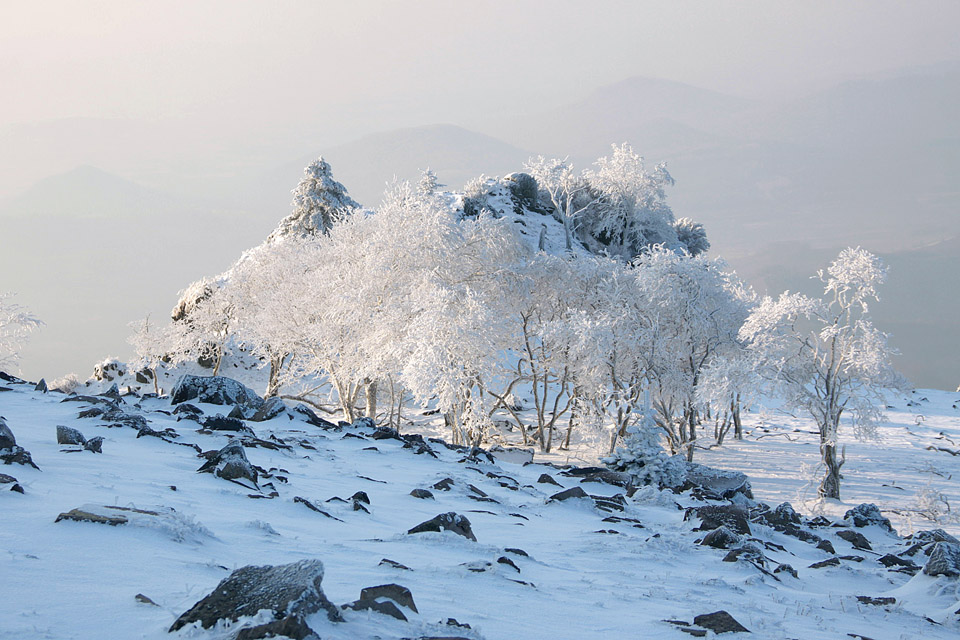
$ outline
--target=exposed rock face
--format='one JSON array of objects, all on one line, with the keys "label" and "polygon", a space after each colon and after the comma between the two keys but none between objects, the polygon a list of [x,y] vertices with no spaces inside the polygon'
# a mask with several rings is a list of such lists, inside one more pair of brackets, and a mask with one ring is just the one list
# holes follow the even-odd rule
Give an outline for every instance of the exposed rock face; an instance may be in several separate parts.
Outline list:
[{"label": "exposed rock face", "polygon": [[171,394],[171,403],[176,404],[193,400],[197,402],[220,405],[235,405],[255,410],[260,408],[264,402],[255,392],[237,381],[227,377],[219,376],[204,377],[189,375],[184,375],[178,380]]},{"label": "exposed rock face", "polygon": [[448,512],[439,515],[414,527],[408,531],[408,534],[427,532],[435,532],[450,531],[456,534],[467,538],[473,541],[477,541],[477,539],[472,531],[471,524],[467,518],[454,512]]},{"label": "exposed rock face", "polygon": [[218,477],[230,480],[245,478],[256,484],[258,479],[258,474],[256,470],[247,458],[243,446],[237,441],[232,441],[225,446],[215,454],[203,465],[198,469],[198,473],[212,473]]},{"label": "exposed rock face", "polygon": [[846,512],[844,516],[844,519],[852,522],[853,526],[859,528],[874,525],[880,526],[888,531],[893,532],[893,528],[889,520],[881,514],[879,509],[875,504],[869,503],[864,503]]},{"label": "exposed rock face", "polygon": [[[265,609],[273,612],[277,620],[292,618],[300,619],[321,609],[326,610],[329,618],[335,621],[343,620],[338,610],[325,596],[321,587],[324,571],[322,562],[308,559],[289,564],[276,566],[247,566],[235,571],[225,579],[208,595],[179,617],[168,630],[172,632],[192,623],[199,622],[203,628],[210,628],[220,620],[235,621],[244,616],[252,616]],[[268,636],[247,635],[251,638]]]},{"label": "exposed rock face", "polygon": [[949,542],[937,542],[931,551],[929,559],[923,569],[924,574],[932,576],[942,575],[952,577],[956,577],[960,576],[960,545]]}]

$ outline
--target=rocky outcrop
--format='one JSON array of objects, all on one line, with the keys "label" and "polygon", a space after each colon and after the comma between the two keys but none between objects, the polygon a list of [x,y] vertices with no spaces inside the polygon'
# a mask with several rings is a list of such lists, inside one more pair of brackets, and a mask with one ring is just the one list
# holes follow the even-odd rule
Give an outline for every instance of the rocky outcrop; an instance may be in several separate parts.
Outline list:
[{"label": "rocky outcrop", "polygon": [[255,411],[261,407],[265,402],[252,390],[235,380],[221,376],[204,377],[189,375],[183,375],[176,384],[171,394],[171,404],[177,404],[193,400],[197,402],[220,405],[240,406]]},{"label": "rocky outcrop", "polygon": [[[342,617],[337,609],[326,597],[321,588],[324,571],[321,560],[305,559],[294,563],[276,566],[247,566],[235,571],[225,579],[209,594],[180,616],[169,629],[170,633],[197,622],[204,628],[210,628],[220,620],[236,621],[245,616],[252,616],[263,610],[272,611],[276,621],[285,621],[281,626],[293,626],[301,628],[304,617],[323,609],[332,621],[341,621]],[[269,637],[266,635],[254,635],[253,627],[245,637],[250,638]]]}]

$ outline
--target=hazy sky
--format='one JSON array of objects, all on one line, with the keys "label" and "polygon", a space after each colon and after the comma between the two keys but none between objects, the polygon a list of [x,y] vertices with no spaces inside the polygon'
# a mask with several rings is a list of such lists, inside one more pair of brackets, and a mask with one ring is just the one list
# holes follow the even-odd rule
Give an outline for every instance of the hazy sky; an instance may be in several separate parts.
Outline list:
[{"label": "hazy sky", "polygon": [[[0,0],[0,89],[0,210],[38,181],[88,164],[139,184],[121,186],[105,175],[107,195],[137,193],[141,185],[191,199],[178,222],[152,211],[136,211],[163,233],[138,234],[131,246],[110,246],[92,225],[76,216],[68,234],[30,220],[21,222],[30,233],[0,233],[0,268],[0,292],[12,290],[49,324],[24,351],[23,370],[29,375],[58,375],[74,369],[84,378],[97,357],[122,354],[125,323],[151,309],[156,318],[166,314],[179,287],[223,269],[243,250],[258,242],[288,209],[283,190],[261,211],[257,229],[235,216],[240,205],[206,189],[219,178],[230,190],[237,180],[257,187],[260,175],[291,165],[282,182],[296,183],[295,161],[373,132],[438,123],[456,124],[519,144],[497,129],[498,118],[541,113],[585,98],[592,90],[635,76],[657,77],[766,101],[798,97],[841,80],[926,65],[960,61],[960,0],[619,1],[379,0],[164,1],[96,0],[15,2]],[[170,260],[163,244],[179,237],[193,235],[197,246]],[[208,197],[224,218],[196,220]],[[57,201],[58,212],[70,217],[76,189]],[[72,180],[100,174],[82,169]],[[52,206],[42,197],[33,209]],[[872,190],[876,179],[868,176],[865,190]],[[111,232],[125,224],[118,216]],[[695,192],[695,183],[677,181]]]},{"label": "hazy sky", "polygon": [[[121,118],[192,118],[217,123],[226,136],[238,128],[276,128],[280,122],[296,127],[333,118],[352,131],[351,121],[369,129],[395,126],[474,117],[496,107],[508,94],[514,110],[542,108],[543,103],[636,75],[657,76],[744,95],[773,97],[840,77],[958,58],[959,1],[752,1],[729,2],[639,1],[399,1],[143,2],[93,1],[6,3],[0,28],[0,86],[6,88],[0,106],[0,124],[70,117]],[[339,123],[334,121],[322,128],[335,137]]]}]

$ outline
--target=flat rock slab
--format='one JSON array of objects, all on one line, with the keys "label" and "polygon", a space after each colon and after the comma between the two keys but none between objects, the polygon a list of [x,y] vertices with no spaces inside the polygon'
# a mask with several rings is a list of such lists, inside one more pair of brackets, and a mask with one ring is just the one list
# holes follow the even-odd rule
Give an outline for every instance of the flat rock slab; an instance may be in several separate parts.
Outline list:
[{"label": "flat rock slab", "polygon": [[187,625],[197,622],[204,628],[210,628],[220,620],[235,621],[244,616],[252,616],[265,609],[272,611],[278,620],[289,617],[301,618],[322,609],[326,610],[331,620],[342,620],[339,611],[325,596],[321,587],[324,571],[322,562],[314,559],[305,559],[291,564],[272,566],[247,566],[237,570],[221,582],[210,594],[199,601],[174,622],[169,631],[176,631]]},{"label": "flat rock slab", "polygon": [[750,633],[747,629],[731,616],[728,612],[721,610],[714,613],[699,615],[694,618],[694,624],[698,626],[712,631],[717,634],[731,632],[745,632]]},{"label": "flat rock slab", "polygon": [[212,537],[212,533],[201,524],[169,507],[161,506],[144,509],[129,507],[86,504],[58,515],[55,522],[68,521],[92,523],[113,526],[122,525],[159,531],[177,542],[189,541],[201,542]]},{"label": "flat rock slab", "polygon": [[435,532],[450,531],[456,534],[467,538],[473,541],[477,541],[477,539],[472,531],[471,524],[467,518],[454,512],[449,512],[440,514],[429,520],[419,524],[408,531],[409,534],[428,532]]}]

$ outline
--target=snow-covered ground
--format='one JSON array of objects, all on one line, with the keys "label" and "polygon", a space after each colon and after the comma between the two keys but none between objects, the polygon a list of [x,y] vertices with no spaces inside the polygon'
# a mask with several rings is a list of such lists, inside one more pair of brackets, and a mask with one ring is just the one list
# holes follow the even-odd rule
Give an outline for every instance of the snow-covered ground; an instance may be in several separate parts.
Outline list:
[{"label": "snow-covered ground", "polygon": [[[800,576],[765,573],[749,562],[722,562],[728,551],[695,544],[704,536],[696,516],[685,520],[683,507],[702,505],[690,496],[644,488],[627,500],[624,512],[605,512],[590,499],[547,501],[561,489],[580,486],[596,497],[623,493],[621,486],[580,482],[539,461],[523,466],[504,461],[465,460],[465,453],[428,442],[436,458],[394,439],[371,440],[372,428],[324,430],[285,414],[264,423],[247,422],[258,438],[283,448],[246,447],[249,461],[271,472],[256,489],[195,471],[205,462],[189,444],[206,451],[222,448],[232,436],[223,432],[199,433],[197,422],[175,419],[169,399],[124,399],[125,411],[144,416],[155,431],[173,428],[179,436],[171,442],[77,415],[91,403],[65,402],[62,393],[38,393],[29,385],[3,383],[12,390],[0,392],[0,414],[41,470],[18,465],[0,466],[0,473],[15,476],[25,493],[0,490],[0,638],[233,638],[239,625],[166,632],[174,620],[238,567],[320,559],[326,568],[322,589],[337,605],[357,599],[363,587],[395,582],[410,588],[419,610],[406,623],[372,611],[344,611],[345,623],[331,623],[320,613],[307,619],[321,638],[409,638],[455,636],[471,638],[687,638],[681,627],[665,620],[693,621],[694,616],[725,609],[757,638],[956,638],[960,629],[960,583],[957,578],[892,572],[876,561],[884,553],[902,554],[911,544],[875,526],[855,530],[868,536],[873,551],[856,550],[832,528],[816,529],[844,558],[837,567],[808,568],[833,555],[754,521],[750,535],[764,547],[766,571],[789,563]],[[876,502],[902,534],[939,527],[958,534],[957,522],[934,524],[911,512],[924,489],[940,491],[952,505],[960,503],[954,475],[960,471],[960,457],[927,448],[960,449],[960,395],[920,390],[906,399],[896,399],[876,443],[848,442],[842,504],[827,504],[822,510],[836,517],[858,502]],[[698,462],[748,473],[757,498],[774,506],[785,499],[810,516],[810,471],[819,457],[810,421],[772,413],[749,415],[746,440],[697,453]],[[56,520],[58,514],[86,505],[131,507],[155,512],[120,526]],[[406,534],[408,528],[451,510],[470,519],[477,542],[450,533]],[[87,437],[104,436],[101,455],[56,443],[56,425],[76,427]],[[361,490],[370,497],[369,513],[353,510],[350,497]],[[896,597],[895,605],[862,605],[856,596]],[[430,489],[434,498],[420,499],[409,495],[416,488]],[[454,480],[449,491],[431,488],[446,477]],[[294,498],[303,497],[333,517],[312,510]],[[226,411],[225,407],[199,405],[208,415]],[[470,629],[443,624],[449,617],[470,625]],[[545,472],[563,486],[537,482]],[[157,606],[137,601],[135,595],[145,594]],[[410,569],[392,567],[384,557]]]}]

